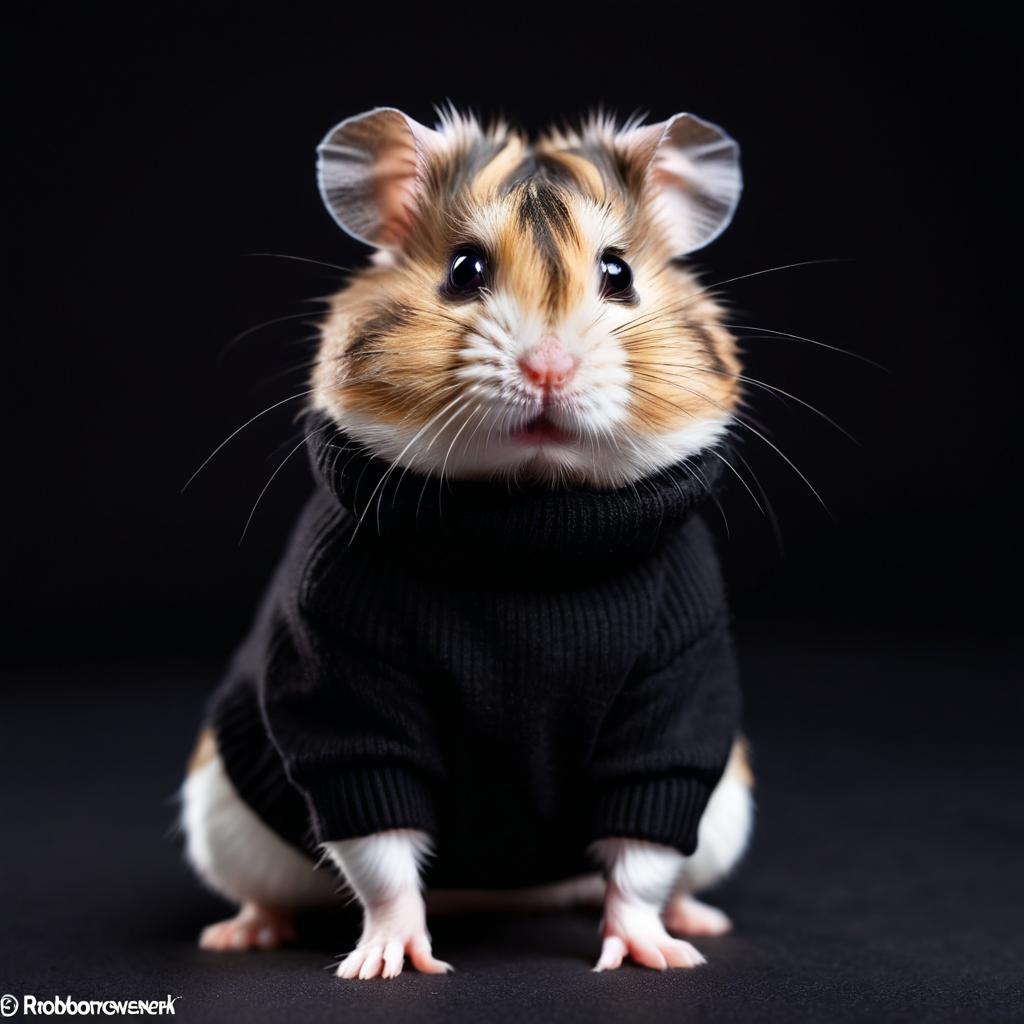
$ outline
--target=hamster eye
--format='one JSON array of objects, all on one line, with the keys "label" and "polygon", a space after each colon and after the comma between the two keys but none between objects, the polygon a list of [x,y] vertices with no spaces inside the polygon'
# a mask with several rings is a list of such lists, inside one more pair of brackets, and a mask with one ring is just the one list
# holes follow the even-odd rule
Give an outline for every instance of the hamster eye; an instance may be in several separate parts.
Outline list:
[{"label": "hamster eye", "polygon": [[637,300],[633,287],[633,276],[631,268],[621,256],[612,251],[606,251],[600,258],[601,291],[602,297],[618,301],[630,302]]},{"label": "hamster eye", "polygon": [[467,246],[455,251],[450,264],[444,290],[451,298],[462,298],[472,296],[484,286],[487,268],[486,256],[476,247]]}]

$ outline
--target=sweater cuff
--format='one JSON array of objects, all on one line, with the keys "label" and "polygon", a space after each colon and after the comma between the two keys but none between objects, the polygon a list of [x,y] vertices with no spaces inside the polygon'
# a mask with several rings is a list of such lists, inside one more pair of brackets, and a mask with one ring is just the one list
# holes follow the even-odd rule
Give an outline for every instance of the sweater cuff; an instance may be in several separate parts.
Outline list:
[{"label": "sweater cuff", "polygon": [[394,765],[380,765],[351,769],[311,786],[303,785],[310,803],[315,834],[318,843],[344,840],[391,829],[410,828],[436,834],[436,820],[432,794],[427,784],[407,769]]},{"label": "sweater cuff", "polygon": [[698,825],[714,788],[698,778],[690,776],[669,776],[621,783],[607,787],[599,793],[594,812],[592,831],[594,839],[617,837],[634,838],[674,847],[687,856],[696,851]]}]

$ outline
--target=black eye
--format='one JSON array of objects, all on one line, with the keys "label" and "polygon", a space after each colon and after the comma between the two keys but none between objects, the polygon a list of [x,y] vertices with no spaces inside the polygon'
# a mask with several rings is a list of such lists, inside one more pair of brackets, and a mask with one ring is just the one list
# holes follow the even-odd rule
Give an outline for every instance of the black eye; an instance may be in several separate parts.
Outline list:
[{"label": "black eye", "polygon": [[468,297],[479,291],[485,284],[487,265],[485,256],[478,248],[466,246],[456,251],[451,260],[444,289],[446,293],[453,297]]},{"label": "black eye", "polygon": [[620,301],[635,301],[632,270],[621,256],[611,251],[606,251],[601,257],[599,266],[601,278],[600,284],[602,296]]}]

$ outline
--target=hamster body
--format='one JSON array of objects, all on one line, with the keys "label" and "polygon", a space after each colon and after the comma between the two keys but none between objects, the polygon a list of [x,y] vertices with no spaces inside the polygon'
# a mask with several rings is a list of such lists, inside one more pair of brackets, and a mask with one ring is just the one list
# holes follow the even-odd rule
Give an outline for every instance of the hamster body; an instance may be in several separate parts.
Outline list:
[{"label": "hamster body", "polygon": [[[498,902],[557,904],[596,895],[604,904],[599,970],[631,960],[655,968],[695,966],[704,959],[681,935],[721,933],[727,917],[692,896],[730,871],[746,846],[751,820],[750,773],[738,735],[738,703],[720,580],[695,508],[717,474],[717,452],[740,400],[738,356],[717,304],[675,259],[709,242],[727,225],[741,191],[737,145],[719,129],[687,114],[650,127],[592,119],[577,132],[554,132],[537,141],[448,112],[434,130],[386,107],[342,122],[320,144],[322,197],[341,227],[377,249],[370,265],[331,301],[313,374],[309,441],[322,492],[299,530],[250,640],[212,705],[210,722],[183,791],[189,859],[210,886],[242,905],[238,916],[205,930],[200,944],[211,949],[269,947],[293,936],[289,910],[332,898],[310,855],[325,854],[363,905],[364,936],[337,969],[342,978],[394,977],[407,957],[422,972],[449,969],[431,951],[421,879],[432,871],[452,890],[513,886]],[[605,878],[581,879],[588,851]],[[446,903],[462,907],[478,897],[450,893]],[[514,863],[499,871],[500,846]]]}]

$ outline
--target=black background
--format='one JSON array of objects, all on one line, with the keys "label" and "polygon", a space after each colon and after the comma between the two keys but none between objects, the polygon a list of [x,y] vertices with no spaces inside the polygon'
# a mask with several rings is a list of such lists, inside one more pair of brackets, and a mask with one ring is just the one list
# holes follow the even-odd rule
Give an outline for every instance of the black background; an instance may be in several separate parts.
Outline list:
[{"label": "black background", "polygon": [[1015,262],[996,255],[1015,201],[1008,151],[1012,65],[990,20],[916,4],[891,11],[693,4],[574,10],[424,6],[406,14],[311,8],[273,17],[239,6],[205,13],[43,14],[14,37],[18,71],[11,86],[16,140],[8,152],[19,173],[13,275],[20,312],[6,352],[16,365],[6,390],[17,438],[9,481],[15,540],[5,618],[15,625],[5,653],[31,657],[59,617],[63,654],[96,659],[161,651],[223,655],[243,627],[309,484],[303,458],[295,457],[268,490],[242,546],[237,541],[257,495],[296,435],[291,402],[241,433],[181,495],[182,483],[221,439],[259,410],[303,389],[316,312],[341,275],[313,264],[252,254],[273,252],[358,267],[366,252],[337,229],[321,206],[313,178],[315,144],[336,120],[376,105],[396,105],[426,123],[443,100],[510,117],[533,130],[601,104],[624,115],[640,108],[658,119],[688,109],[723,125],[741,142],[747,187],[733,226],[696,259],[708,283],[809,259],[847,260],[767,273],[727,286],[735,321],[805,336],[882,362],[886,372],[812,344],[767,335],[746,341],[748,372],[815,405],[857,437],[858,447],[806,409],[754,389],[751,411],[822,496],[829,514],[775,452],[749,434],[743,450],[774,507],[782,543],[737,483],[724,501],[723,552],[740,622],[768,621],[987,637],[1016,623],[1010,563],[1017,550],[1015,417],[1014,330],[999,321]]},{"label": "black background", "polygon": [[[977,4],[947,14],[936,5],[594,4],[569,10],[510,3],[348,7],[135,7],[132,13],[36,6],[7,32],[5,162],[13,175],[3,407],[10,421],[4,473],[3,704],[0,714],[0,992],[123,998],[180,994],[183,1020],[435,1020],[756,1020],[1020,1019],[1021,787],[1020,742],[1018,348],[1016,225],[1019,57],[1006,16]],[[741,487],[731,486],[715,521],[734,603],[760,814],[749,862],[715,899],[737,920],[736,935],[698,943],[711,962],[696,972],[587,974],[597,952],[596,921],[574,913],[534,919],[476,918],[433,923],[437,951],[460,970],[445,980],[406,975],[388,987],[346,987],[321,968],[356,939],[357,921],[304,929],[299,949],[232,959],[194,950],[198,929],[226,911],[181,865],[172,798],[206,698],[246,623],[311,481],[299,456],[279,473],[238,546],[252,503],[297,436],[292,402],[240,433],[181,495],[183,482],[222,439],[256,412],[303,389],[318,303],[342,275],[266,252],[358,267],[366,252],[336,229],[315,192],[314,146],[334,122],[375,105],[396,105],[424,122],[445,99],[537,129],[602,104],[621,113],[692,111],[721,124],[741,142],[747,187],[733,226],[696,260],[709,283],[808,260],[843,260],[762,274],[727,286],[736,321],[811,338],[885,364],[886,371],[810,343],[768,335],[745,342],[749,372],[817,406],[860,439],[859,447],[801,406],[753,391],[752,413],[824,498],[828,515],[784,460],[754,437],[742,449],[775,508],[782,544]]]}]

